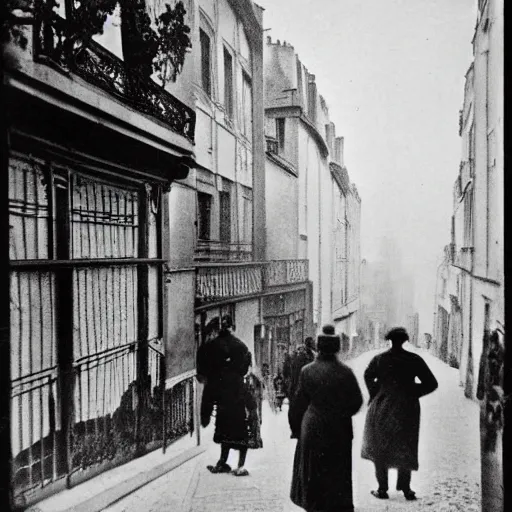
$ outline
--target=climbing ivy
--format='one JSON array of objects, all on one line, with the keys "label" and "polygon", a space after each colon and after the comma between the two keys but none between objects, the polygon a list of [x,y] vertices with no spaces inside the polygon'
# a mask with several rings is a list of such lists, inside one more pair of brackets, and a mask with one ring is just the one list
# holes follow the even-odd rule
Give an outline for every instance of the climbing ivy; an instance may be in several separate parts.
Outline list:
[{"label": "climbing ivy", "polygon": [[[113,14],[118,3],[121,7],[123,52],[126,66],[149,78],[155,72],[164,87],[170,81],[175,81],[182,70],[187,50],[191,48],[190,29],[185,22],[186,10],[182,0],[177,1],[174,7],[165,3],[165,11],[153,20],[149,17],[144,0],[76,0],[73,4],[73,12],[68,15],[66,20],[67,26],[66,30],[65,53],[71,54],[75,48],[87,45],[94,35],[102,34],[104,25],[108,16]],[[0,0],[1,8],[0,12],[2,21],[0,39],[2,44],[11,41],[25,49],[28,42],[14,12],[20,9],[27,13],[32,13],[40,21],[49,23],[55,14],[54,9],[60,5],[56,0]]]},{"label": "climbing ivy", "polygon": [[158,42],[158,52],[153,62],[153,66],[158,77],[161,81],[164,87],[169,80],[175,82],[184,65],[187,49],[192,47],[189,35],[190,29],[185,23],[185,19],[186,11],[182,1],[179,0],[173,9],[169,4],[165,5],[166,10],[157,18]]}]

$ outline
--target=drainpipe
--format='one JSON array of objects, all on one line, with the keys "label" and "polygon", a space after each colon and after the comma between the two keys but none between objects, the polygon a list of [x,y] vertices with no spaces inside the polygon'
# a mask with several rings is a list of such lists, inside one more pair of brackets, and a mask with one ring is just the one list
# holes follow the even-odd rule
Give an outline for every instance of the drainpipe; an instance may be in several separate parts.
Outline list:
[{"label": "drainpipe", "polygon": [[318,315],[319,321],[319,328],[322,324],[322,311],[323,307],[322,290],[322,229],[322,216],[321,214],[322,210],[321,205],[322,207],[321,180],[321,169],[319,169],[318,176],[319,176],[318,181],[319,188],[318,195],[318,202],[319,218],[318,222],[319,230],[319,261],[318,259],[319,267],[319,283],[318,287],[319,299],[319,311]]}]

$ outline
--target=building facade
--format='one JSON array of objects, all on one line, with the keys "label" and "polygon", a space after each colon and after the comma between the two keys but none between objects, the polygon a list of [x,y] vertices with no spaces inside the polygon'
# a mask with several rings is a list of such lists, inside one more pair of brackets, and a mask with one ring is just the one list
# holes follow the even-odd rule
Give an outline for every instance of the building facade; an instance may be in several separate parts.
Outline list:
[{"label": "building facade", "polygon": [[503,240],[504,199],[503,78],[503,16],[504,2],[500,0],[478,0],[477,19],[473,41],[473,60],[466,75],[463,106],[460,112],[459,131],[461,138],[461,161],[458,175],[454,185],[454,204],[452,220],[452,238],[445,264],[445,280],[450,290],[450,304],[446,304],[447,345],[440,330],[434,343],[438,350],[443,347],[439,355],[452,358],[452,352],[458,356],[460,378],[466,397],[481,401],[482,511],[503,510],[503,460],[502,452],[503,418],[505,405],[503,376],[505,339],[504,314],[504,263]]},{"label": "building facade", "polygon": [[[217,335],[222,315],[232,315],[235,326],[235,334],[246,343],[252,354],[255,371],[260,371],[265,363],[276,373],[282,361],[274,352],[302,338],[309,318],[306,312],[309,306],[306,296],[309,289],[307,261],[298,259],[296,254],[273,253],[267,257],[266,174],[263,99],[263,43],[262,10],[251,1],[202,0],[195,3],[195,68],[193,89],[197,109],[196,146],[196,167],[185,180],[177,182],[170,194],[170,217],[183,219],[171,228],[171,238],[180,241],[171,252],[169,263],[172,293],[177,297],[185,289],[192,293],[194,299],[186,303],[187,313],[180,311],[173,313],[176,334],[183,342],[176,347],[176,361],[192,360],[198,345]],[[188,320],[191,312],[194,319],[191,324]]]},{"label": "building facade", "polygon": [[[265,49],[265,130],[268,151],[267,164],[267,225],[268,243],[267,250],[269,255],[285,255],[307,260],[309,265],[309,278],[312,283],[312,335],[326,323],[335,323],[337,331],[350,337],[355,335],[355,326],[350,319],[358,309],[360,258],[360,213],[361,201],[355,187],[350,181],[343,160],[343,137],[336,137],[334,124],[330,121],[327,104],[317,90],[315,78],[302,63],[291,45],[267,38]],[[289,192],[285,200],[281,192],[286,186]],[[270,187],[271,180],[277,187]]]},{"label": "building facade", "polygon": [[407,273],[402,264],[401,252],[397,243],[393,238],[384,236],[381,240],[381,244],[379,258],[375,261],[364,260],[362,267],[361,280],[362,291],[361,296],[361,313],[359,321],[359,329],[364,342],[371,347],[378,348],[388,346],[384,339],[388,330],[397,326],[404,326],[407,330],[412,344],[416,345],[420,343],[419,336],[419,315],[415,309],[414,294],[414,280],[411,275]]},{"label": "building facade", "polygon": [[[104,9],[86,4],[38,0],[33,11],[18,13],[10,42],[3,48],[6,67],[4,87],[8,98],[8,203],[10,279],[10,301],[11,481],[12,509],[23,508],[59,490],[73,486],[101,472],[174,441],[194,431],[194,381],[191,377],[169,382],[169,358],[174,340],[169,333],[169,296],[166,289],[165,266],[170,256],[169,225],[176,221],[167,215],[171,183],[186,177],[194,162],[195,111],[190,87],[193,64],[188,53],[187,30],[182,31],[183,45],[173,47],[174,65],[167,60],[167,72],[153,73],[151,47],[143,54],[138,52],[149,34],[162,44],[164,28],[151,28],[166,7],[158,2],[122,2]],[[177,1],[170,17],[188,24],[190,8]],[[77,19],[87,20],[78,28]]]}]

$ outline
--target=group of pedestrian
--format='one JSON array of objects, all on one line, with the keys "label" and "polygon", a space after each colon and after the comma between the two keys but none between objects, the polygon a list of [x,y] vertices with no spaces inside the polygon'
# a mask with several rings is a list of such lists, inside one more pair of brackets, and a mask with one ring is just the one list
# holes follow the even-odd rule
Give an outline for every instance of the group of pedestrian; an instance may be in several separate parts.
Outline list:
[{"label": "group of pedestrian", "polygon": [[[289,398],[288,418],[292,438],[297,439],[290,496],[293,503],[309,512],[354,512],[352,485],[352,445],[353,435],[352,418],[360,409],[363,403],[362,393],[353,371],[339,359],[343,344],[332,325],[326,325],[317,339],[316,348],[313,338],[307,338],[303,346],[298,348],[285,363],[283,374],[279,374],[281,393],[277,396]],[[418,355],[404,349],[403,345],[409,338],[406,330],[399,327],[388,332],[386,338],[391,344],[390,348],[374,357],[364,373],[364,379],[370,395],[362,445],[361,456],[374,462],[378,488],[370,493],[378,499],[388,499],[388,469],[398,469],[397,490],[402,491],[406,500],[416,500],[416,494],[411,488],[411,472],[418,470],[418,449],[420,418],[420,398],[434,391],[439,385],[424,360]],[[260,431],[261,417],[262,381],[251,372],[251,355],[246,345],[232,334],[233,325],[230,316],[222,317],[219,336],[200,347],[197,364],[198,378],[205,384],[201,407],[201,425],[208,426],[214,408],[216,412],[214,441],[222,446],[219,461],[208,469],[213,473],[231,473],[237,476],[248,476],[245,464],[247,449],[263,447]],[[239,450],[239,466],[234,470],[226,463],[231,449]]]}]

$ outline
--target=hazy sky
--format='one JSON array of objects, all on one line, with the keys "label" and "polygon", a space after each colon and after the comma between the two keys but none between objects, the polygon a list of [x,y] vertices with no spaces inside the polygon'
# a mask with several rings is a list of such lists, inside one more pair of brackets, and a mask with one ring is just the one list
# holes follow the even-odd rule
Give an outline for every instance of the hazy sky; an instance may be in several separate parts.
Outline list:
[{"label": "hazy sky", "polygon": [[431,332],[436,270],[445,244],[450,243],[450,222],[452,211],[452,191],[460,160],[460,140],[458,134],[458,113],[463,101],[464,77],[472,58],[471,41],[476,20],[476,0],[256,0],[264,9],[264,27],[273,40],[285,40],[293,46],[310,72],[316,75],[318,89],[327,102],[331,119],[336,125],[336,133],[345,137],[345,165],[362,198],[362,256],[371,260],[378,256],[379,238],[383,233],[396,237],[402,251],[404,263],[415,277],[416,305],[420,313],[420,332]]}]

